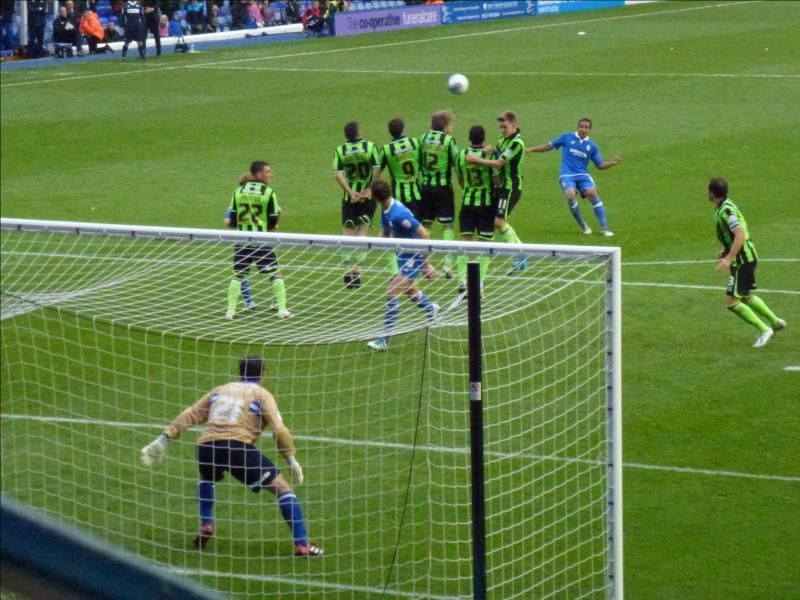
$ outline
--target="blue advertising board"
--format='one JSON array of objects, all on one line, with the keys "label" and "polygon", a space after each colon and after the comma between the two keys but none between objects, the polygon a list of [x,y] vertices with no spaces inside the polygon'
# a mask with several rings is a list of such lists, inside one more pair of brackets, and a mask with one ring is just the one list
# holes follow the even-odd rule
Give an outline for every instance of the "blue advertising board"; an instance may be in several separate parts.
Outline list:
[{"label": "blue advertising board", "polygon": [[505,18],[536,15],[536,0],[526,1],[513,0],[515,1],[461,1],[441,4],[441,24],[453,24],[491,20]]},{"label": "blue advertising board", "polygon": [[625,4],[625,0],[538,0],[536,10],[538,15],[557,14],[578,11],[592,10],[622,6]]}]

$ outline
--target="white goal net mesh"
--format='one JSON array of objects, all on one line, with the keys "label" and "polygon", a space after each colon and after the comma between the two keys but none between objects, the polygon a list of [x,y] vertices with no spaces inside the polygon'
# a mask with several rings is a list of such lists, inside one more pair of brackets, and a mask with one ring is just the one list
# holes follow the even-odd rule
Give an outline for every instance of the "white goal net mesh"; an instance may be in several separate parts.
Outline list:
[{"label": "white goal net mesh", "polygon": [[[258,311],[240,309],[234,321],[223,318],[236,233],[111,227],[81,228],[3,221],[2,239],[2,492],[218,591],[239,598],[471,598],[472,566],[467,337],[467,302],[445,277],[419,284],[441,308],[434,321],[405,298],[387,352],[372,352],[365,343],[382,335],[389,256],[398,242],[372,240],[364,262],[360,289],[345,289],[340,265],[346,238],[265,237],[278,255],[293,319],[280,319],[270,308],[272,294],[268,276],[252,274],[250,285]],[[614,514],[610,507],[617,462],[611,444],[615,434],[611,408],[611,253],[602,249],[519,247],[513,250],[527,257],[527,269],[509,276],[513,248],[505,244],[433,244],[432,263],[438,267],[448,253],[491,256],[482,300],[488,598],[604,598],[613,594]],[[248,354],[266,359],[265,387],[272,391],[296,443],[307,482],[295,487],[312,539],[325,549],[324,557],[294,559],[291,535],[271,493],[254,494],[229,476],[216,485],[216,536],[201,553],[190,545],[198,527],[196,429],[169,444],[165,463],[150,470],[139,464],[139,449],[156,437],[177,414],[211,388],[237,379],[237,360]],[[257,444],[282,469],[271,435]]]}]

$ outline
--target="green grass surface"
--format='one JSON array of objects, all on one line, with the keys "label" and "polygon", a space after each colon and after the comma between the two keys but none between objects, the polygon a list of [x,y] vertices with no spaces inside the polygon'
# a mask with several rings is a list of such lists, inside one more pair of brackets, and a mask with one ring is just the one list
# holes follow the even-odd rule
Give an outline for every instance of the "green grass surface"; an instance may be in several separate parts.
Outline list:
[{"label": "green grass surface", "polygon": [[[64,63],[57,68],[2,73],[0,188],[3,216],[218,228],[237,177],[254,158],[265,158],[274,166],[285,231],[338,233],[339,194],[328,170],[344,122],[358,118],[366,137],[386,141],[385,122],[402,114],[411,133],[423,133],[430,112],[448,106],[456,113],[456,137],[462,145],[469,125],[481,123],[490,128],[498,111],[513,108],[529,146],[572,129],[578,117],[589,116],[605,158],[621,152],[624,163],[595,177],[626,264],[623,275],[627,283],[669,284],[665,287],[628,285],[624,289],[624,450],[626,463],[693,468],[709,472],[654,471],[631,466],[625,470],[625,580],[628,599],[781,599],[798,597],[800,470],[800,374],[783,368],[800,364],[800,343],[794,330],[800,316],[800,212],[793,197],[800,98],[800,4],[791,2],[746,3],[704,8],[707,4],[674,2],[616,10],[302,43],[215,51],[191,56],[168,56],[146,63]],[[164,475],[147,475],[132,467],[103,472],[103,496],[120,500],[96,513],[96,528],[131,549],[151,552],[164,562],[186,561],[185,568],[257,569],[226,557],[244,551],[282,572],[275,556],[285,551],[283,525],[268,519],[259,524],[269,544],[235,548],[232,536],[220,539],[216,555],[189,559],[178,549],[195,525],[190,446],[185,444]],[[762,351],[750,347],[756,332],[724,310],[724,277],[715,273],[712,209],[704,191],[709,176],[728,177],[732,198],[744,212],[762,260],[757,274],[763,297],[791,326]],[[69,405],[64,414],[83,412],[97,418],[154,422],[170,418],[184,398],[135,406],[136,395],[165,396],[181,385],[149,387],[147,370],[116,379],[111,353],[81,357],[101,369],[74,371],[69,397],[87,397],[87,406]],[[557,154],[529,155],[524,168],[525,193],[512,221],[525,242],[582,244],[606,241],[580,236],[559,195]],[[71,440],[77,449],[58,463],[74,486],[89,485],[92,456],[106,451],[113,466],[128,461],[122,451],[145,443],[153,431],[110,428],[90,438],[88,426],[57,426],[61,449]],[[95,515],[59,500],[59,492],[4,466],[3,489],[27,487],[27,500],[85,524]],[[54,425],[3,420],[3,456],[27,442],[33,455]],[[3,382],[2,413],[25,413],[27,396],[60,387],[46,380],[40,389]],[[369,548],[353,548],[307,567],[313,576],[326,567],[345,574],[370,557]],[[219,492],[240,502],[221,501],[223,520],[264,508],[265,502],[227,485]],[[211,386],[224,376],[233,349],[210,349],[207,374],[193,378],[190,386]],[[381,452],[376,477],[401,478],[404,455]],[[460,98],[446,93],[445,79],[453,71],[470,77],[471,91]],[[130,390],[122,416],[102,404],[103,389]],[[181,364],[168,343],[147,358],[177,372]],[[343,532],[357,526],[341,514],[329,514],[324,526]],[[84,343],[114,348],[101,326]],[[323,448],[308,454],[310,472],[327,463]],[[4,376],[25,359],[4,351]],[[140,529],[120,529],[117,513],[142,523]],[[796,478],[789,480],[724,475],[720,471]],[[123,344],[117,351],[135,357],[144,344],[134,338],[135,352]],[[239,581],[238,591],[260,592],[257,582]],[[392,498],[383,517],[393,522],[397,503]],[[400,403],[399,420],[414,413],[408,402]],[[420,341],[413,339],[403,346],[410,357]],[[151,520],[143,508],[161,504]],[[324,508],[322,497],[307,499],[312,506]],[[592,211],[583,205],[584,217],[594,227]],[[380,575],[360,584],[381,586]],[[58,370],[82,358],[75,352]],[[109,380],[82,389],[96,377]],[[398,420],[397,439],[407,434]],[[33,353],[31,337],[21,348]]]}]

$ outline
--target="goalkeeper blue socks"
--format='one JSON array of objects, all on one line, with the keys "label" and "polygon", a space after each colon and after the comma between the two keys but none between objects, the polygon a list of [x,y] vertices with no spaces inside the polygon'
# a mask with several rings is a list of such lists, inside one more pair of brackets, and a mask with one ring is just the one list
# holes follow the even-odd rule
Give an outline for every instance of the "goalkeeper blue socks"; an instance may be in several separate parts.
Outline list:
[{"label": "goalkeeper blue socks", "polygon": [[387,338],[394,328],[399,317],[400,303],[400,299],[397,297],[393,297],[387,301],[384,320],[384,334]]},{"label": "goalkeeper blue socks", "polygon": [[581,214],[577,200],[572,199],[568,201],[569,208],[575,219],[581,228],[585,228],[585,222]]},{"label": "goalkeeper blue socks", "polygon": [[606,217],[602,201],[599,197],[595,197],[592,201],[592,206],[595,214],[599,222],[602,229],[605,230],[607,229],[607,224]]},{"label": "goalkeeper blue socks", "polygon": [[243,279],[241,286],[241,292],[246,304],[249,305],[253,303],[253,298],[249,286],[249,282],[247,279]]},{"label": "goalkeeper blue socks", "polygon": [[213,524],[213,510],[215,499],[214,483],[206,481],[199,481],[198,484],[197,491],[200,509],[201,525],[206,525]]},{"label": "goalkeeper blue socks", "polygon": [[308,546],[307,532],[300,503],[292,492],[285,492],[278,497],[278,501],[282,516],[292,530],[293,539],[296,545]]}]

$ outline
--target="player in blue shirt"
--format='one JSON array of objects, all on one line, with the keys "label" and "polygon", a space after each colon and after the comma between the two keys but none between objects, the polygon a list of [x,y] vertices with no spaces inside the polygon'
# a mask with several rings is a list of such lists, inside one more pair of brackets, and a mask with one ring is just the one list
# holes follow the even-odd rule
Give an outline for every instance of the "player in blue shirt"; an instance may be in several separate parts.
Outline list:
[{"label": "player in blue shirt", "polygon": [[[437,276],[427,257],[422,252],[399,252],[397,256],[398,273],[390,280],[386,293],[387,299],[384,321],[384,333],[382,337],[368,343],[368,347],[374,350],[387,350],[389,338],[399,316],[400,296],[406,293],[412,302],[427,312],[429,320],[433,320],[440,307],[435,303],[431,302],[424,292],[418,288],[417,280],[422,275],[432,280]],[[381,208],[381,237],[390,237],[410,239],[430,239],[428,232],[414,216],[408,208],[392,197],[389,185],[379,179],[371,186],[372,196]]]},{"label": "player in blue shirt", "polygon": [[562,149],[562,158],[560,172],[560,183],[569,208],[584,234],[590,235],[592,231],[585,222],[580,212],[577,199],[577,191],[584,198],[589,198],[604,236],[613,236],[613,232],[608,227],[602,201],[597,194],[595,183],[588,170],[590,160],[601,171],[619,164],[623,158],[617,154],[609,161],[603,161],[597,144],[588,137],[592,127],[591,119],[583,118],[578,123],[577,131],[565,133],[556,139],[545,144],[529,148],[525,152],[546,152],[560,148]]}]

